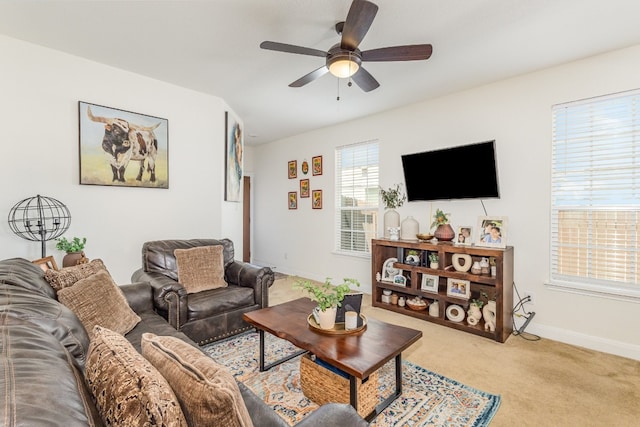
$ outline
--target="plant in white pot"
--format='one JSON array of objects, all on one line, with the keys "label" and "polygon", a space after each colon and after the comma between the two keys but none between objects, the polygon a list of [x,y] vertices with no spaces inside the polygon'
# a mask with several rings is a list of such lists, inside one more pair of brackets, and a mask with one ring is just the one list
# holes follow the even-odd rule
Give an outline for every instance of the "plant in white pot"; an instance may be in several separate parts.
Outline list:
[{"label": "plant in white pot", "polygon": [[394,209],[401,207],[404,203],[406,199],[406,194],[401,189],[400,183],[394,186],[385,191],[381,186],[379,189],[381,198],[386,210],[383,218],[384,236],[386,238],[390,238],[389,228],[400,228],[400,214]]},{"label": "plant in white pot", "polygon": [[299,279],[294,283],[294,287],[306,291],[309,295],[310,300],[318,302],[317,309],[315,311],[318,316],[318,322],[321,329],[331,329],[335,326],[335,322],[337,307],[340,307],[345,295],[351,292],[352,286],[360,287],[360,283],[356,279],[350,278],[344,278],[342,284],[335,286],[331,284],[331,279],[327,278],[324,283],[313,282],[309,280]]}]

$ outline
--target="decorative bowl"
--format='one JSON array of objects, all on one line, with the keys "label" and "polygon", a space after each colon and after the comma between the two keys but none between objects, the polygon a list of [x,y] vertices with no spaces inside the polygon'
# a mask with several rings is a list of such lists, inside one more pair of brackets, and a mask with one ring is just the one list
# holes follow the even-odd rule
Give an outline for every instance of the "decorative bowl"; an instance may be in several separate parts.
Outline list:
[{"label": "decorative bowl", "polygon": [[434,235],[432,234],[418,233],[416,236],[419,240],[428,241],[432,239],[433,239]]},{"label": "decorative bowl", "polygon": [[412,310],[417,311],[422,311],[427,309],[428,305],[427,303],[417,304],[411,301],[412,300],[407,300],[405,304],[408,307]]}]

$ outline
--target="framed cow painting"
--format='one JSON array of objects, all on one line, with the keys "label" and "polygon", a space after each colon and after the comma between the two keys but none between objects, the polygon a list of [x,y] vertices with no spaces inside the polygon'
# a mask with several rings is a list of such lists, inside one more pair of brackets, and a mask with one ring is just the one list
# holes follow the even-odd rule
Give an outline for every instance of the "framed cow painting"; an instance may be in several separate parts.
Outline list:
[{"label": "framed cow painting", "polygon": [[160,188],[167,189],[169,184],[168,169],[168,120],[161,118],[79,101],[79,136],[80,184],[133,187]]}]

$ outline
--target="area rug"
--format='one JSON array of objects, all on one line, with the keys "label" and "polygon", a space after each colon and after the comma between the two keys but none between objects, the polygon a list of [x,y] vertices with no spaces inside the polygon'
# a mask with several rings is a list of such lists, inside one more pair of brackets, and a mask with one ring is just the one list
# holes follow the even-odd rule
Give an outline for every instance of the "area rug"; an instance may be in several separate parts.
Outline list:
[{"label": "area rug", "polygon": [[[500,404],[500,396],[475,389],[406,361],[403,361],[403,393],[370,424],[375,427],[400,426],[421,426],[474,427],[487,426],[495,414]],[[294,425],[319,406],[306,398],[301,390],[299,372],[300,356],[264,372],[259,372],[259,336],[257,332],[250,332],[226,340],[204,346],[202,350],[219,363],[228,367],[238,381],[242,382],[274,409],[290,425]],[[287,341],[265,333],[266,338],[265,359],[268,363],[298,350]],[[395,382],[395,362],[391,361],[381,368],[379,386],[381,399],[392,394]]]}]

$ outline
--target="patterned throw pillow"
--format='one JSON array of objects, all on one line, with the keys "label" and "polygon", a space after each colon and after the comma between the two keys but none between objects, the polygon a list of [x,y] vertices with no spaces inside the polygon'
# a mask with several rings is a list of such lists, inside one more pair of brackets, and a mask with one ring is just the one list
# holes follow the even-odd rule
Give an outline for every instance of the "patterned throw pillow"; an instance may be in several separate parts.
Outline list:
[{"label": "patterned throw pillow", "polygon": [[219,288],[228,286],[224,279],[224,271],[223,248],[222,244],[212,246],[202,246],[186,249],[175,249],[174,254],[176,258],[176,262],[178,274],[178,282],[186,289],[187,293],[195,293],[207,290]]},{"label": "patterned throw pillow", "polygon": [[99,271],[107,271],[106,267],[101,259],[94,259],[88,263],[64,268],[60,270],[56,270],[50,269],[46,271],[44,276],[47,281],[56,291],[71,286],[80,280],[96,273]]},{"label": "patterned throw pillow", "polygon": [[188,424],[194,426],[215,426],[248,427],[252,426],[251,419],[235,379],[226,368],[216,363],[201,351],[177,338],[168,336],[159,336],[149,333],[144,333],[141,342],[143,356],[152,363],[155,367],[171,385],[179,401]]},{"label": "patterned throw pillow", "polygon": [[129,306],[122,292],[114,282],[107,271],[101,271],[78,281],[72,286],[58,290],[58,300],[76,314],[91,338],[95,325],[104,327],[124,335],[137,325],[142,320]]},{"label": "patterned throw pillow", "polygon": [[85,380],[106,426],[188,426],[174,393],[165,378],[143,357],[133,347],[122,335],[101,327],[96,327],[93,333],[94,338],[90,344],[85,371]]}]

